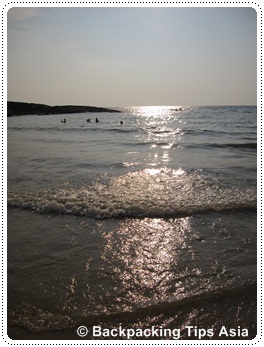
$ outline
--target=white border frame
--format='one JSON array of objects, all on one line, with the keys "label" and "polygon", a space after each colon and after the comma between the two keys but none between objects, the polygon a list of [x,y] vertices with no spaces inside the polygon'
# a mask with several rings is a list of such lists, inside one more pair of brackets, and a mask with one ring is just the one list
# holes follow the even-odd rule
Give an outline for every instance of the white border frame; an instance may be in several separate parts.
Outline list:
[{"label": "white border frame", "polygon": [[[262,59],[263,49],[262,45],[263,39],[263,14],[264,8],[262,0],[248,1],[13,1],[1,0],[2,43],[2,88],[1,107],[2,111],[1,120],[1,169],[2,173],[1,182],[2,193],[1,196],[1,220],[2,224],[1,243],[2,258],[1,285],[1,342],[8,346],[71,346],[75,345],[80,346],[171,346],[177,345],[182,346],[256,346],[263,342],[263,336],[262,277],[263,268],[262,257],[262,189],[262,115],[263,111],[262,88]],[[7,83],[7,74],[6,70],[7,62],[6,48],[7,42],[6,34],[7,28],[7,11],[14,6],[19,7],[114,7],[216,7],[251,7],[255,9],[257,13],[257,33],[258,31],[257,63],[258,83],[257,87],[258,147],[257,159],[258,161],[258,188],[257,221],[258,243],[257,247],[258,257],[258,302],[257,325],[257,335],[255,339],[251,340],[175,340],[171,341],[157,340],[92,340],[12,340],[7,336],[7,296],[6,283],[7,275],[6,271],[7,267],[7,251],[6,247],[7,243],[7,209],[6,205],[7,197],[6,189],[7,175],[7,95],[6,87]]]}]

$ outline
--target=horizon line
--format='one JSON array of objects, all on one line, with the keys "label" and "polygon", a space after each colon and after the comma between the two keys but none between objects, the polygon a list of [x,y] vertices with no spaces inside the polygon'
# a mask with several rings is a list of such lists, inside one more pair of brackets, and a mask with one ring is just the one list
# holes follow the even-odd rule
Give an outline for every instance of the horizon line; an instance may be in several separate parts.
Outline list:
[{"label": "horizon line", "polygon": [[258,104],[187,104],[156,104],[150,105],[152,104],[138,105],[127,105],[111,106],[107,106],[99,105],[101,106],[93,105],[88,105],[71,103],[67,104],[49,104],[37,102],[21,101],[7,100],[7,102],[12,102],[23,103],[34,104],[52,106],[80,106],[95,107],[110,108],[115,107],[113,108],[120,107],[211,107],[227,107],[234,106],[232,107],[243,106],[258,106]]}]

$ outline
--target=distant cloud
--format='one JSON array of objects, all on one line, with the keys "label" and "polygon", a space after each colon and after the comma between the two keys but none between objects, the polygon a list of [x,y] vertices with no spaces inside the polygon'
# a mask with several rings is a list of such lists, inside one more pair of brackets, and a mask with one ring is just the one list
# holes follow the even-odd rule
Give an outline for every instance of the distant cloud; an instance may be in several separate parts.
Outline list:
[{"label": "distant cloud", "polygon": [[16,21],[22,21],[27,20],[33,18],[37,16],[41,13],[41,9],[34,7],[36,8],[24,7],[12,7],[8,12],[8,17],[7,15],[8,20],[13,22]]}]

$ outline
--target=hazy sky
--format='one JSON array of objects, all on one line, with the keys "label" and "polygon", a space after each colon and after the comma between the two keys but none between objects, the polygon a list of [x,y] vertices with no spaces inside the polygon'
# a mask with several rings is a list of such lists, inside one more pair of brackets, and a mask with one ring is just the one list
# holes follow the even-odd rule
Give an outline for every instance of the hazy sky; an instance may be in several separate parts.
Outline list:
[{"label": "hazy sky", "polygon": [[125,7],[103,7],[99,8],[85,7],[51,7],[17,8],[8,10],[7,39],[7,100],[42,103],[52,105],[72,104],[81,105],[110,106],[155,105],[252,105],[257,103],[257,12],[252,8],[227,7],[195,8],[163,7],[159,8]]}]

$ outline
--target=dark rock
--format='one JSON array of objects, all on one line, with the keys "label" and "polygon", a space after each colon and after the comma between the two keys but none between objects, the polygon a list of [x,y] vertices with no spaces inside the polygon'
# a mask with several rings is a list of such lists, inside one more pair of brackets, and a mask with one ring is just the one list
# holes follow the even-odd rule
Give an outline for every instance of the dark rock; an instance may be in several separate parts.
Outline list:
[{"label": "dark rock", "polygon": [[39,115],[62,114],[80,113],[91,112],[121,112],[116,110],[106,108],[91,106],[76,106],[72,105],[58,106],[50,106],[42,104],[19,102],[7,101],[7,117],[13,116],[30,115]]}]

